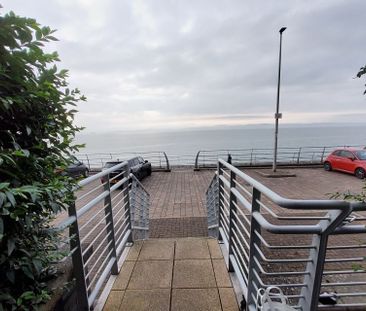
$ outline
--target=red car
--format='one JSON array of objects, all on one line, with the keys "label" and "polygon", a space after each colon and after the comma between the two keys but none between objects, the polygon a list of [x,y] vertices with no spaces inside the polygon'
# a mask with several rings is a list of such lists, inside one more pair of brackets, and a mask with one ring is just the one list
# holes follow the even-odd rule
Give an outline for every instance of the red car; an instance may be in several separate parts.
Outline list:
[{"label": "red car", "polygon": [[335,170],[353,174],[359,178],[362,179],[366,177],[366,149],[345,148],[341,148],[343,149],[338,149],[334,151],[329,155],[327,157],[324,162],[324,169],[327,171]]}]

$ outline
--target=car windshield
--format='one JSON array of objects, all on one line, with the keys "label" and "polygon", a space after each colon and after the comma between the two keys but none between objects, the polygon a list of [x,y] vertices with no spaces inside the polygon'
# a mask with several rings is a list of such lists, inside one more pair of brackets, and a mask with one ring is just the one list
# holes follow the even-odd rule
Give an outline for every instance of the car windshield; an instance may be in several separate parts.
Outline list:
[{"label": "car windshield", "polygon": [[361,160],[366,160],[366,150],[359,150],[361,151],[356,151],[357,158]]}]

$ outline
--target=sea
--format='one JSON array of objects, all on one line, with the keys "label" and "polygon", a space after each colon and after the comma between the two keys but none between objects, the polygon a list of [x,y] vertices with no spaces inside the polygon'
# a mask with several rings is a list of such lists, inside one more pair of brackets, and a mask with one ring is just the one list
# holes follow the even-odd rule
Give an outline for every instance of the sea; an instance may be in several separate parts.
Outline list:
[{"label": "sea", "polygon": [[[162,131],[137,131],[89,132],[80,133],[76,138],[76,143],[82,143],[86,146],[79,152],[85,154],[136,152],[164,151],[169,157],[193,158],[199,150],[236,149],[269,149],[274,147],[274,127],[269,125],[247,126],[237,128],[209,128]],[[366,125],[360,124],[355,125],[318,124],[314,125],[286,125],[280,126],[278,138],[279,148],[288,147],[295,147],[352,146],[366,146]]]}]

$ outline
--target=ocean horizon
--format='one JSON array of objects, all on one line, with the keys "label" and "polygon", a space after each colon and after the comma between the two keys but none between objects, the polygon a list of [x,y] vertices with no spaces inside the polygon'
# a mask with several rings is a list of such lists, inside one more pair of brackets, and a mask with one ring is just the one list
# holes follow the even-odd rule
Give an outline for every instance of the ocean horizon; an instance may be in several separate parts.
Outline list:
[{"label": "ocean horizon", "polygon": [[[274,127],[266,124],[267,125],[249,126],[234,128],[216,128],[212,129],[208,128],[196,129],[150,131],[115,131],[100,133],[81,133],[77,135],[75,142],[87,145],[79,151],[81,153],[102,153],[135,152],[164,151],[169,155],[180,156],[194,156],[199,150],[236,149],[268,149],[273,148],[274,142]],[[366,146],[366,125],[358,124],[354,125],[318,124],[312,125],[286,125],[280,126],[279,133],[279,148],[290,147],[304,147],[343,146]]]}]

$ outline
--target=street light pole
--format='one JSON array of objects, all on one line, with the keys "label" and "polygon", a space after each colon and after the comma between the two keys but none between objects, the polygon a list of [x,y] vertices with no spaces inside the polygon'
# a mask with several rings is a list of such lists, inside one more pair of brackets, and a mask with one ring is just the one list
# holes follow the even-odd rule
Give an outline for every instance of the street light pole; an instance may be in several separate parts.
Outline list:
[{"label": "street light pole", "polygon": [[281,64],[282,44],[282,34],[286,29],[286,27],[282,27],[279,31],[280,35],[280,39],[279,58],[278,81],[277,90],[277,100],[276,104],[275,123],[275,134],[274,153],[273,166],[272,168],[273,172],[276,172],[277,160],[278,137],[278,129],[279,119],[282,118],[282,114],[279,113],[279,109],[280,89],[281,69]]}]

